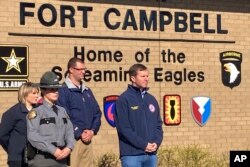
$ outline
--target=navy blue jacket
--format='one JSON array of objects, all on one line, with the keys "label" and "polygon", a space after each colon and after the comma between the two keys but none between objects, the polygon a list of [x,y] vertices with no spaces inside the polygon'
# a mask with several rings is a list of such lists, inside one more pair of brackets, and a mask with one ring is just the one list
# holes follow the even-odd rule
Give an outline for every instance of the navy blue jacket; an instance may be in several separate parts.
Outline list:
[{"label": "navy blue jacket", "polygon": [[0,125],[0,143],[4,149],[8,154],[8,161],[24,161],[24,150],[26,146],[27,138],[27,130],[26,115],[28,114],[28,110],[27,109],[23,103],[18,103],[12,107],[3,114],[2,119]]},{"label": "navy blue jacket", "polygon": [[[163,138],[162,121],[160,115],[160,111],[158,103],[153,96],[146,92],[143,98],[142,97],[140,89],[129,85],[127,90],[122,94],[120,96],[116,102],[115,121],[119,139],[120,152],[120,156],[131,155],[140,155],[145,154],[145,149],[148,143],[152,143],[155,142],[159,147],[161,143]],[[155,154],[155,152],[151,154]]]},{"label": "navy blue jacket", "polygon": [[88,129],[93,130],[95,135],[98,132],[101,124],[101,116],[102,114],[98,104],[91,90],[83,85],[81,89],[77,88],[68,78],[65,81],[66,86],[63,87],[59,89],[59,98],[57,102],[58,105],[64,107],[66,110],[70,118],[73,125],[75,137],[77,139],[79,139],[83,131],[83,130]]}]

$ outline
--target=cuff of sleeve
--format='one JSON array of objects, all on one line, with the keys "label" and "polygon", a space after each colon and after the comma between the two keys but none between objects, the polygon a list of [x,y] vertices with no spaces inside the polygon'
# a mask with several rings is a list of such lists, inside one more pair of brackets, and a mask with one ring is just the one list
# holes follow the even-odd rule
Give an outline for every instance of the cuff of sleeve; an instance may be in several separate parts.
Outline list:
[{"label": "cuff of sleeve", "polygon": [[80,139],[82,131],[77,127],[75,127],[74,130],[74,135],[76,140]]},{"label": "cuff of sleeve", "polygon": [[96,135],[98,133],[95,131],[96,130],[92,128],[91,130],[95,133],[93,134]]},{"label": "cuff of sleeve", "polygon": [[142,142],[140,146],[141,148],[141,149],[145,150],[147,146],[148,143],[146,142]]},{"label": "cuff of sleeve", "polygon": [[71,149],[72,151],[74,147],[74,146],[73,142],[72,144],[67,144],[67,146],[66,147]]},{"label": "cuff of sleeve", "polygon": [[53,145],[52,145],[48,148],[48,152],[52,155],[54,155],[55,151],[56,151],[57,147],[56,147]]}]

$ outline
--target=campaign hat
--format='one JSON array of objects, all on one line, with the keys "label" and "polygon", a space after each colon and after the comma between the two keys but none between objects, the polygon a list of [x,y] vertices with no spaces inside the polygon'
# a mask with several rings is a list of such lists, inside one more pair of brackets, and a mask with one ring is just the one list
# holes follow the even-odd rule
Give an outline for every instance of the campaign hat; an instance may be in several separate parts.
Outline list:
[{"label": "campaign hat", "polygon": [[59,83],[59,81],[57,76],[54,72],[48,71],[46,72],[45,72],[42,76],[40,80],[40,85],[39,83],[40,88],[59,88],[63,86]]}]

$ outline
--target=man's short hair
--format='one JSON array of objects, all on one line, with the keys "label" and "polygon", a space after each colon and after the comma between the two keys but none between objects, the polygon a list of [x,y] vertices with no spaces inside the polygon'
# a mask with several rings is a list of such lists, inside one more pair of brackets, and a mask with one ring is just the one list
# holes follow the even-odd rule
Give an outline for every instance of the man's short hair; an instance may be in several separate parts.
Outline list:
[{"label": "man's short hair", "polygon": [[83,60],[77,57],[72,57],[74,58],[69,59],[67,66],[67,70],[68,70],[72,67],[75,67],[77,62],[82,63],[84,63]]},{"label": "man's short hair", "polygon": [[72,57],[74,58],[70,58],[67,65],[67,69],[64,75],[65,78],[69,73],[69,69],[75,67],[77,62],[82,63],[84,63],[83,60],[77,57]]},{"label": "man's short hair", "polygon": [[136,64],[132,65],[129,69],[129,76],[131,77],[132,76],[136,76],[138,71],[143,71],[147,70],[147,67],[145,65],[141,64]]}]

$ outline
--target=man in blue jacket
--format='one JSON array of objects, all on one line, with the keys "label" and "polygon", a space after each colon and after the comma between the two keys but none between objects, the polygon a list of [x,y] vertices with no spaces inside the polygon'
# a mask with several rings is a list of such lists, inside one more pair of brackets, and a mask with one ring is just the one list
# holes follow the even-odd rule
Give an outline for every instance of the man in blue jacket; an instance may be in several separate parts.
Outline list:
[{"label": "man in blue jacket", "polygon": [[157,158],[156,153],[161,143],[163,138],[162,121],[160,115],[160,111],[158,103],[156,99],[152,95],[148,93],[148,77],[149,73],[146,66],[139,64],[134,64],[129,70],[130,79],[132,83],[124,93],[122,93],[116,103],[115,122],[119,138],[120,156],[122,164],[122,167],[157,167]]},{"label": "man in blue jacket", "polygon": [[65,108],[73,124],[75,138],[77,141],[73,150],[71,154],[71,167],[86,167],[86,166],[90,167],[94,166],[93,163],[93,151],[91,141],[94,135],[96,135],[99,130],[101,123],[101,112],[98,104],[90,88],[86,87],[82,81],[83,80],[86,69],[85,65],[81,59],[75,57],[70,59],[67,66],[67,70],[66,74],[67,74],[65,81],[65,86],[59,89],[59,94],[58,105],[59,105]]}]

